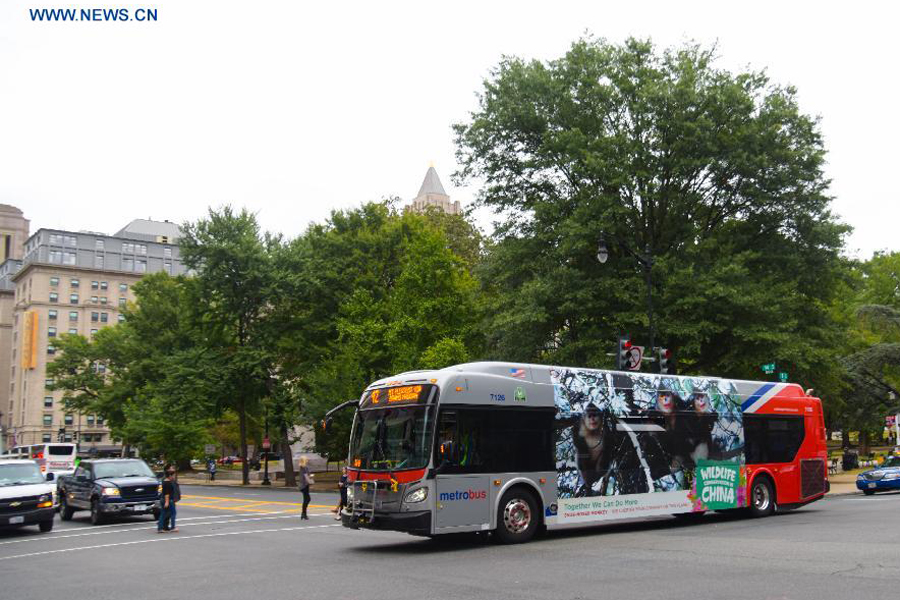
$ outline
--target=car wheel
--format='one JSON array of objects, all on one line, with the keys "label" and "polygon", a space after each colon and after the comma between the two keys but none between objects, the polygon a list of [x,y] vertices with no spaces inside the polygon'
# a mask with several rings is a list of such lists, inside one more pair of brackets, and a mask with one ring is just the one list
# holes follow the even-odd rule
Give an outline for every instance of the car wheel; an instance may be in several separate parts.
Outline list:
[{"label": "car wheel", "polygon": [[96,498],[91,501],[91,507],[90,520],[93,525],[97,525],[102,524],[104,520],[103,515],[100,510],[99,502]]},{"label": "car wheel", "polygon": [[751,488],[750,497],[750,512],[753,517],[762,517],[771,515],[775,509],[775,496],[773,487],[768,478],[760,476],[755,479]]},{"label": "car wheel", "polygon": [[65,491],[60,493],[60,516],[63,521],[67,521],[71,520],[74,512],[74,509],[70,507],[67,500]]},{"label": "car wheel", "polygon": [[43,521],[39,523],[39,528],[41,532],[45,533],[50,532],[53,528],[54,523],[52,519],[47,521]]},{"label": "car wheel", "polygon": [[875,494],[875,490],[871,490],[867,489],[862,491],[864,492],[863,493],[868,496],[874,495]]},{"label": "car wheel", "polygon": [[532,493],[523,488],[513,488],[505,493],[501,499],[498,508],[496,533],[499,542],[511,544],[527,542],[534,536],[540,524],[540,516],[537,509],[537,503]]}]

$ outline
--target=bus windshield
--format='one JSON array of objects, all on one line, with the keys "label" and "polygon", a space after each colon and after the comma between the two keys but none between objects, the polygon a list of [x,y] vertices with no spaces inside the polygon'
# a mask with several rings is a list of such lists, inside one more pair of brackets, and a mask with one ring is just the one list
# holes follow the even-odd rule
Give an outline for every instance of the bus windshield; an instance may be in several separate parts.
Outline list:
[{"label": "bus windshield", "polygon": [[432,436],[433,406],[408,406],[358,411],[350,449],[351,467],[366,469],[397,470],[423,468],[427,466],[430,454]]}]

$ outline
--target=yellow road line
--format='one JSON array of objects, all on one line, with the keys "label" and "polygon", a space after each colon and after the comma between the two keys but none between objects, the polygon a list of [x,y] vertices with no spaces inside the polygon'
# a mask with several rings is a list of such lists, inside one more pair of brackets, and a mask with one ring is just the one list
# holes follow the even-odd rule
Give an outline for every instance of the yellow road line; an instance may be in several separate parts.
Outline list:
[{"label": "yellow road line", "polygon": [[[211,497],[210,496],[190,495],[183,495],[181,498],[213,500],[221,502],[258,502],[267,504],[296,506],[301,506],[302,502],[269,501],[254,500],[246,498]],[[309,505],[327,508],[333,508],[335,505]]]}]

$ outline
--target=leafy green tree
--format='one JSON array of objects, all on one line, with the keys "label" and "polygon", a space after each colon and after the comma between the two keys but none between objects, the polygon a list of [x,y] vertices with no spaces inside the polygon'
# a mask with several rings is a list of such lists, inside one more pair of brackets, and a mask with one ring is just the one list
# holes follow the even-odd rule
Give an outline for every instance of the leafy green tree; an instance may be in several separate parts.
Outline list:
[{"label": "leafy green tree", "polygon": [[179,242],[183,262],[192,273],[197,292],[197,313],[202,316],[197,324],[209,347],[224,349],[219,356],[223,381],[227,383],[228,392],[218,397],[219,409],[230,408],[238,415],[240,429],[243,484],[249,484],[249,466],[247,458],[248,414],[258,412],[261,402],[269,393],[267,385],[275,361],[264,325],[274,287],[275,272],[269,247],[280,245],[280,240],[262,236],[255,216],[246,210],[235,212],[229,206],[218,210],[210,209],[207,218],[184,224]]},{"label": "leafy green tree", "polygon": [[[632,252],[651,258],[657,344],[674,349],[681,371],[758,379],[760,364],[774,360],[789,369],[792,379],[836,394],[840,370],[836,348],[842,347],[844,333],[828,315],[849,266],[838,257],[847,228],[833,219],[822,168],[825,150],[817,121],[799,111],[794,87],[774,85],[763,72],[731,72],[715,67],[714,50],[693,45],[659,51],[649,42],[630,39],[621,46],[590,38],[574,43],[565,56],[545,63],[507,57],[497,66],[481,91],[478,107],[469,120],[455,126],[461,181],[475,176],[485,181],[478,203],[495,211],[500,223],[479,274],[490,303],[490,352],[494,357],[609,367],[617,333],[629,331],[636,342],[646,344],[648,325],[643,268]],[[609,263],[600,264],[596,256],[601,236],[609,242]]]}]

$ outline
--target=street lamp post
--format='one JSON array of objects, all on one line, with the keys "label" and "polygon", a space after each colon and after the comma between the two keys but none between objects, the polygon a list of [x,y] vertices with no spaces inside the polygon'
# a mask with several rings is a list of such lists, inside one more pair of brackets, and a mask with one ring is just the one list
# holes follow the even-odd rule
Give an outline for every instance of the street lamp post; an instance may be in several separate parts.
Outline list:
[{"label": "street lamp post", "polygon": [[[651,247],[647,244],[643,255],[633,250],[625,243],[614,236],[610,236],[616,244],[622,248],[636,259],[643,268],[645,278],[647,293],[647,309],[648,315],[649,345],[651,353],[655,348],[655,332],[653,318],[652,289],[652,267],[654,263]],[[602,264],[606,263],[609,256],[609,249],[606,242],[605,235],[601,233],[598,247],[597,256],[598,261]]]}]

